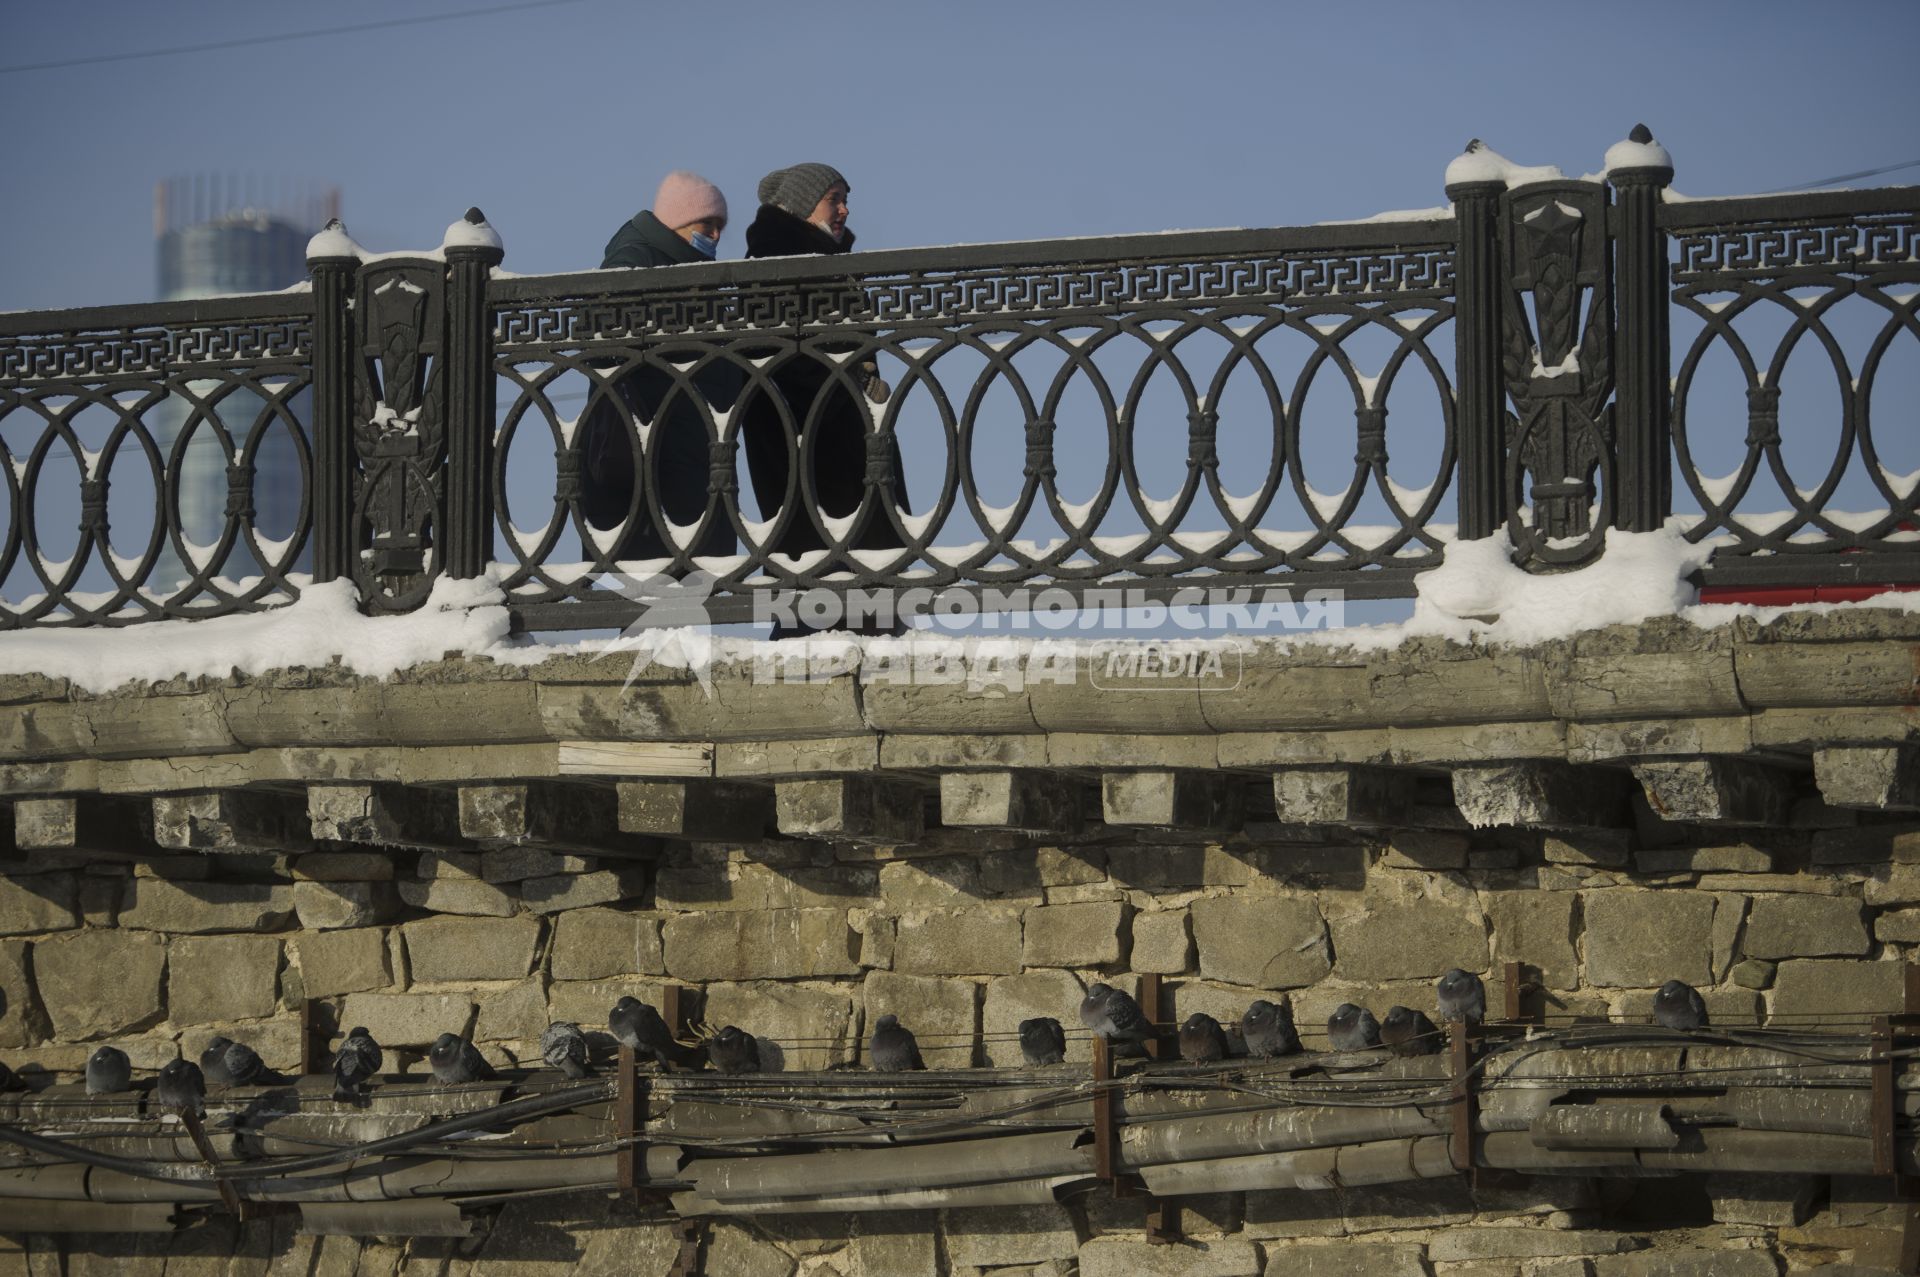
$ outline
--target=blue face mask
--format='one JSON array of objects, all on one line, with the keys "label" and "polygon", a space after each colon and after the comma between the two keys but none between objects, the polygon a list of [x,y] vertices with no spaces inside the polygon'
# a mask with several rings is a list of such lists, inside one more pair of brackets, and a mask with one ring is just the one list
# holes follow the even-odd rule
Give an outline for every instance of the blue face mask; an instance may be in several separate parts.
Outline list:
[{"label": "blue face mask", "polygon": [[703,256],[709,259],[715,259],[717,252],[718,238],[709,236],[696,232],[690,237],[689,242],[692,247]]}]

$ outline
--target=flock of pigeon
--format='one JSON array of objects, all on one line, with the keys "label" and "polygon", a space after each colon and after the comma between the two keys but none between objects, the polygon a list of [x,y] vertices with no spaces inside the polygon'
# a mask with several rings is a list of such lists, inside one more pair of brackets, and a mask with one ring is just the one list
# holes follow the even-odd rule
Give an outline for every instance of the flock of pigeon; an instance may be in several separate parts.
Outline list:
[{"label": "flock of pigeon", "polygon": [[[702,1055],[720,1073],[757,1073],[761,1067],[756,1038],[736,1026],[727,1025],[692,1046],[678,1041],[654,1006],[623,996],[610,1011],[607,1028],[615,1039],[665,1070],[700,1068]],[[195,1062],[177,1058],[159,1069],[154,1096],[158,1105],[204,1114],[206,1087],[284,1084],[248,1045],[215,1036]],[[1327,1020],[1329,1046],[1342,1053],[1383,1047],[1401,1058],[1440,1051],[1442,1033],[1424,1012],[1395,1004],[1381,1020],[1365,1007],[1343,1002]],[[1140,1054],[1158,1032],[1133,997],[1102,982],[1090,986],[1077,1012],[1082,1026],[1124,1052]],[[1270,1058],[1302,1051],[1289,997],[1252,1001],[1239,1024],[1248,1056]],[[383,1051],[365,1027],[355,1027],[346,1035],[333,1060],[334,1099],[345,1103],[363,1099],[382,1066]],[[497,1074],[468,1039],[444,1032],[431,1046],[427,1057],[436,1083],[451,1084],[490,1080]],[[868,1044],[868,1065],[878,1072],[901,1072],[925,1068],[915,1036],[891,1014],[879,1016]],[[1445,1023],[1471,1023],[1485,1018],[1485,988],[1480,978],[1456,967],[1436,981],[1437,1010]],[[544,1062],[575,1080],[592,1076],[587,1038],[577,1023],[556,1021],[543,1032],[539,1045]],[[1676,978],[1661,986],[1653,1001],[1654,1022],[1667,1029],[1695,1030],[1709,1021],[1699,992]],[[1181,1024],[1178,1037],[1181,1058],[1198,1063],[1221,1061],[1230,1054],[1227,1033],[1213,1016],[1196,1012]],[[1057,1018],[1024,1019],[1017,1028],[1023,1058],[1030,1066],[1063,1062],[1066,1032]],[[133,1077],[128,1055],[116,1047],[100,1046],[88,1060],[85,1074],[88,1095],[128,1091]]]}]

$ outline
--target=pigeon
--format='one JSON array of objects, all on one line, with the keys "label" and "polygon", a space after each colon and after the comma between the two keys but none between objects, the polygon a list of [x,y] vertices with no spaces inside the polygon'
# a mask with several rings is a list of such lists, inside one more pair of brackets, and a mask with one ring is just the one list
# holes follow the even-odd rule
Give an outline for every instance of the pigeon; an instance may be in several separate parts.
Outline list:
[{"label": "pigeon", "polygon": [[588,1046],[585,1036],[577,1024],[570,1022],[553,1022],[542,1034],[539,1043],[542,1056],[547,1065],[560,1070],[569,1078],[579,1079],[591,1076],[592,1071],[588,1063]]},{"label": "pigeon", "polygon": [[235,1044],[225,1036],[216,1035],[208,1041],[199,1058],[199,1065],[206,1083],[221,1086],[230,1085],[232,1080],[227,1071],[225,1059],[228,1048]]},{"label": "pigeon", "polygon": [[680,1053],[663,1018],[653,1006],[630,996],[624,996],[610,1009],[608,1027],[613,1037],[622,1044],[633,1049],[638,1057],[651,1059],[664,1071],[670,1071],[680,1057]]},{"label": "pigeon", "polygon": [[164,1066],[159,1072],[154,1097],[158,1105],[190,1111],[197,1117],[203,1117],[205,1112],[205,1079],[199,1066],[185,1059],[175,1059]]},{"label": "pigeon", "polygon": [[721,1072],[732,1074],[757,1072],[761,1069],[757,1041],[750,1035],[731,1024],[722,1028],[707,1044],[708,1055],[715,1068]]},{"label": "pigeon", "polygon": [[1437,1053],[1441,1047],[1439,1031],[1430,1018],[1423,1013],[1400,1005],[1391,1006],[1379,1026],[1379,1039],[1396,1057],[1410,1057]]},{"label": "pigeon", "polygon": [[1249,1055],[1259,1057],[1275,1057],[1298,1053],[1302,1048],[1294,1023],[1291,999],[1283,995],[1279,1005],[1262,999],[1252,1002],[1243,1016],[1241,1024],[1242,1033]]},{"label": "pigeon", "polygon": [[90,1095],[104,1094],[129,1090],[131,1083],[131,1068],[129,1058],[125,1052],[112,1046],[104,1045],[94,1051],[86,1063],[85,1076],[86,1093]]},{"label": "pigeon", "polygon": [[1181,1057],[1189,1062],[1202,1063],[1214,1062],[1224,1059],[1229,1051],[1226,1035],[1219,1022],[1209,1015],[1196,1012],[1188,1017],[1179,1031],[1179,1046]]},{"label": "pigeon", "polygon": [[900,1025],[895,1014],[884,1014],[877,1019],[869,1044],[869,1058],[871,1067],[877,1071],[894,1072],[925,1069],[925,1066],[911,1031]]},{"label": "pigeon", "polygon": [[[267,1069],[262,1059],[254,1049],[246,1044],[237,1042],[229,1042],[222,1056],[222,1068],[230,1084],[237,1086],[262,1085],[277,1080],[277,1076]],[[204,1073],[208,1072],[203,1059],[202,1068]]]},{"label": "pigeon", "polygon": [[1485,1019],[1485,988],[1480,978],[1457,968],[1452,968],[1436,982],[1438,1008],[1442,1019],[1448,1022],[1477,1023]]},{"label": "pigeon", "polygon": [[1089,988],[1079,1008],[1080,1023],[1113,1044],[1136,1044],[1151,1040],[1155,1037],[1154,1029],[1133,997],[1104,983],[1096,983]]},{"label": "pigeon", "polygon": [[428,1057],[435,1082],[446,1085],[495,1079],[496,1073],[469,1040],[450,1032],[441,1034],[430,1047]]},{"label": "pigeon", "polygon": [[1061,1063],[1064,1059],[1065,1045],[1064,1029],[1058,1020],[1050,1017],[1038,1017],[1021,1021],[1018,1028],[1023,1058],[1028,1065],[1041,1065]]},{"label": "pigeon", "polygon": [[382,1051],[365,1027],[354,1027],[342,1042],[334,1061],[335,1084],[333,1098],[341,1102],[352,1101],[364,1095],[368,1084],[381,1068],[383,1061]]},{"label": "pigeon", "polygon": [[1677,978],[1666,982],[1657,992],[1653,1000],[1653,1014],[1656,1023],[1665,1028],[1679,1030],[1695,1030],[1706,1026],[1710,1020],[1702,996],[1692,987]]},{"label": "pigeon", "polygon": [[1375,1018],[1369,1010],[1351,1003],[1342,1003],[1329,1018],[1327,1024],[1330,1047],[1336,1051],[1356,1051],[1378,1046],[1380,1041],[1379,1027]]}]

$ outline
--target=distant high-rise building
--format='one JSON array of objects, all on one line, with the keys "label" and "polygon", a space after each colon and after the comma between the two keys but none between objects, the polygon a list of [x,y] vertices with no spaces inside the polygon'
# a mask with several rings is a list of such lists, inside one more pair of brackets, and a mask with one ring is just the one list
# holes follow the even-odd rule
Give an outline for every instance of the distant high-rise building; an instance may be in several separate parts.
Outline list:
[{"label": "distant high-rise building", "polygon": [[[305,249],[309,238],[340,212],[338,188],[243,177],[202,176],[167,179],[156,187],[154,214],[158,291],[162,301],[284,290],[307,279]],[[278,544],[292,535],[300,504],[301,474],[298,449],[287,426],[295,423],[303,433],[309,418],[310,391],[299,387],[280,396],[293,423],[276,422],[275,399],[222,380],[191,382],[187,392],[201,403],[175,394],[148,415],[157,443],[178,480],[180,525],[191,558],[204,563],[218,545],[227,515],[228,467],[243,460],[249,438],[263,425],[252,461],[254,524],[263,540]],[[169,541],[151,582],[168,593],[192,576]],[[234,582],[259,570],[242,542],[223,561],[220,577]],[[273,544],[266,544],[263,559],[278,561]],[[213,418],[226,430],[227,444],[212,427]],[[269,392],[285,388],[269,381]]]}]

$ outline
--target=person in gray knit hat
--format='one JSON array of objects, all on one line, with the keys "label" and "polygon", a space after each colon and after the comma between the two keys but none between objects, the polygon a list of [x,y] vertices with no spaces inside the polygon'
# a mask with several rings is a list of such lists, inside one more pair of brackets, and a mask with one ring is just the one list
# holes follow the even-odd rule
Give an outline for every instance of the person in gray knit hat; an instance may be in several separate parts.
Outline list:
[{"label": "person in gray knit hat", "polygon": [[762,204],[773,206],[825,230],[837,240],[844,238],[844,207],[840,209],[839,229],[828,229],[832,209],[823,217],[819,212],[821,204],[837,184],[841,188],[839,204],[844,205],[846,195],[850,193],[850,184],[839,171],[824,163],[803,163],[768,173],[759,184],[757,193]]},{"label": "person in gray knit hat", "polygon": [[[855,387],[873,404],[885,403],[891,392],[871,357],[840,371],[826,356],[856,347],[820,341],[772,369],[768,386],[751,386],[742,396],[742,435],[751,481],[762,519],[772,518],[786,501],[790,482],[798,495],[806,490],[789,471],[789,434],[797,454],[803,432],[811,435],[813,486],[819,509],[794,511],[773,549],[785,555],[826,548],[819,516],[841,520],[856,514],[867,494],[867,445],[874,418],[852,393]],[[746,234],[748,258],[848,253],[856,237],[847,225],[850,182],[832,165],[809,162],[775,170],[761,179],[757,191],[762,203]],[[888,511],[876,501],[849,548],[886,550],[903,544]],[[897,443],[893,444],[891,501],[901,512],[911,512]],[[841,293],[846,308],[864,307],[864,292],[850,283]]]}]

